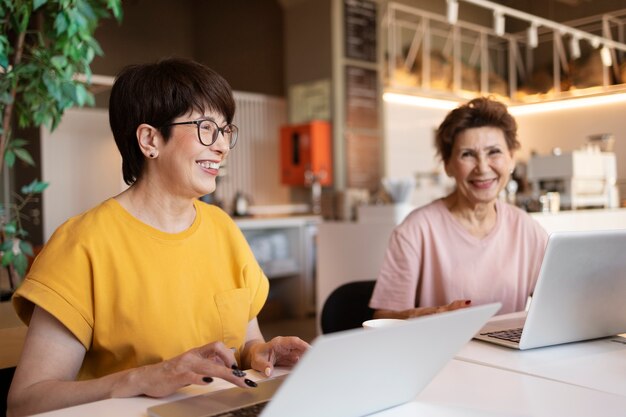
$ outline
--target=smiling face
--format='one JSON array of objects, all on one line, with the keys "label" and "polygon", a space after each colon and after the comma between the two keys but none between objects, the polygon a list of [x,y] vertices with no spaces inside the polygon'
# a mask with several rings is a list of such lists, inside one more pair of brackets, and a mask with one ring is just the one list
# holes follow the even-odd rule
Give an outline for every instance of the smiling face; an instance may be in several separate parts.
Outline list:
[{"label": "smiling face", "polygon": [[481,127],[467,129],[458,134],[455,139],[450,158],[445,165],[446,173],[456,181],[458,198],[460,203],[468,207],[474,207],[479,204],[495,203],[499,193],[506,185],[510,177],[510,173],[514,167],[514,163],[512,151],[507,146],[504,134],[501,129],[493,127]]},{"label": "smiling face", "polygon": [[[216,188],[216,179],[218,175],[220,166],[227,157],[229,150],[229,144],[220,132],[216,141],[210,146],[205,146],[199,141],[197,124],[185,124],[172,126],[171,134],[168,140],[159,151],[159,157],[156,161],[161,165],[157,168],[160,173],[159,177],[169,191],[180,196],[195,198],[214,192]],[[205,118],[211,118],[221,127],[226,124],[224,117],[218,113],[209,111],[202,114],[195,111],[187,115],[176,118],[172,123],[190,121]]]}]

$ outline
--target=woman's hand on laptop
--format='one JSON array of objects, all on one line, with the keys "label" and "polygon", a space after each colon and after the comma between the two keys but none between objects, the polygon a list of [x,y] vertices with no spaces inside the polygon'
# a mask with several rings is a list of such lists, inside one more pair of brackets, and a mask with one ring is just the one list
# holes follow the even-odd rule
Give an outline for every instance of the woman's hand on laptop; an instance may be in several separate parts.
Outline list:
[{"label": "woman's hand on laptop", "polygon": [[188,351],[171,359],[154,364],[134,369],[129,374],[129,385],[140,391],[129,394],[122,392],[114,392],[114,396],[123,397],[141,394],[153,397],[162,397],[173,393],[178,389],[191,384],[204,385],[211,382],[213,377],[218,377],[241,387],[251,386],[246,382],[245,373],[239,370],[232,350],[228,348],[221,342],[214,342]]},{"label": "woman's hand on laptop", "polygon": [[374,316],[375,319],[386,318],[405,319],[412,318],[455,310],[471,306],[471,300],[456,300],[446,305],[427,307],[420,307],[399,311],[379,309],[375,311]]},{"label": "woman's hand on laptop", "polygon": [[278,336],[267,342],[254,343],[250,348],[250,362],[251,368],[256,370],[267,376],[271,376],[275,366],[294,366],[309,347],[309,344],[297,337],[284,337]]}]

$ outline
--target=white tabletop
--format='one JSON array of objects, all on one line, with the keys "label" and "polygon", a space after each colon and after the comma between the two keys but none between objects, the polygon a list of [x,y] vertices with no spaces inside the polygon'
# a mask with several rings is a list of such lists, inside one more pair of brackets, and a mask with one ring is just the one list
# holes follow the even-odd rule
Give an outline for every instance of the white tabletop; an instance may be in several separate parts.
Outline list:
[{"label": "white tabletop", "polygon": [[[537,417],[550,416],[587,417],[592,415],[617,416],[626,415],[626,398],[621,396],[556,381],[459,360],[452,360],[446,366],[414,401],[375,414],[382,417],[394,417],[424,415],[445,417],[500,416],[530,416]],[[219,380],[207,386],[190,386],[171,396],[161,399],[153,399],[142,397],[106,400],[41,414],[50,417],[96,417],[113,416],[145,417],[147,407],[157,404],[228,387],[229,383]],[[249,370],[249,374],[252,379],[258,379],[258,374]]]},{"label": "white tabletop", "polygon": [[616,337],[520,351],[481,341],[474,340],[469,343],[456,355],[457,359],[498,368],[541,377],[615,394],[626,396],[626,338]]}]

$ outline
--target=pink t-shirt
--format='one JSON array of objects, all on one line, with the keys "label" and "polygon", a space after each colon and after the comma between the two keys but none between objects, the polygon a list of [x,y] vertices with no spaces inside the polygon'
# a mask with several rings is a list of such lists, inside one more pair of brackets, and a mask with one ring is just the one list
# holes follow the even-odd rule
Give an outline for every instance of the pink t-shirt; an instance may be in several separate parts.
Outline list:
[{"label": "pink t-shirt", "polygon": [[442,200],[438,200],[415,210],[393,231],[370,303],[370,308],[396,311],[419,307],[444,305],[458,299],[470,299],[474,306],[498,301],[502,303],[501,314],[523,310],[528,297],[534,289],[547,241],[547,234],[543,228],[521,209],[506,203],[496,202],[497,217],[495,226],[489,234],[481,239],[471,235],[449,211]]}]

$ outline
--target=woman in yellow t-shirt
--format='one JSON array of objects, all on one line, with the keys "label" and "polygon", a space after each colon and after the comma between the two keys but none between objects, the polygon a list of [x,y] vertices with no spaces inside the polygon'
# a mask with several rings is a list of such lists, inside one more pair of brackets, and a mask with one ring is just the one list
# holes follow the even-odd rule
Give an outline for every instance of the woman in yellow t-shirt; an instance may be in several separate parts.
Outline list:
[{"label": "woman in yellow t-shirt", "polygon": [[130,187],[120,194],[71,219],[58,228],[35,261],[29,273],[12,300],[18,314],[30,327],[10,391],[8,406],[10,415],[30,414],[107,398],[143,395],[158,397],[167,395],[188,384],[207,384],[216,376],[241,387],[256,386],[240,369],[252,368],[270,376],[275,365],[293,366],[309,345],[297,337],[277,337],[266,343],[255,319],[267,298],[269,284],[238,228],[224,211],[199,201],[198,197],[214,192],[220,167],[237,141],[238,129],[232,122],[236,108],[229,85],[220,75],[200,64],[188,60],[166,59],[156,63],[126,67],[118,76],[111,92],[109,111],[111,129],[123,161],[123,178]]}]

